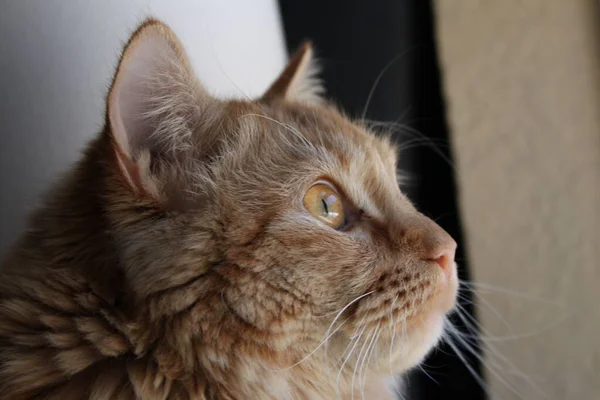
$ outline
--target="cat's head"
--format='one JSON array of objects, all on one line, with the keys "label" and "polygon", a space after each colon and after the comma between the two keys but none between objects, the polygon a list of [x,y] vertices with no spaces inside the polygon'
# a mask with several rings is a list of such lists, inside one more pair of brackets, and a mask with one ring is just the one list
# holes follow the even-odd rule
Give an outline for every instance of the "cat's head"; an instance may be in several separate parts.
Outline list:
[{"label": "cat's head", "polygon": [[[421,360],[439,338],[445,314],[454,306],[457,284],[454,256],[456,244],[439,226],[418,212],[398,188],[396,173],[396,151],[387,138],[377,136],[360,123],[352,121],[322,99],[320,87],[315,79],[311,46],[303,46],[264,96],[258,99],[227,101],[213,98],[196,78],[181,46],[169,28],[156,21],[147,21],[127,44],[108,97],[106,133],[111,142],[113,179],[108,182],[107,206],[128,283],[138,303],[149,305],[151,319],[165,319],[201,308],[194,314],[198,332],[207,338],[211,329],[269,349],[287,352],[290,362],[299,362],[326,337],[332,364],[354,351],[347,364],[358,362],[359,350],[368,351],[371,367],[403,371]],[[218,311],[225,308],[237,322],[228,322]]]}]

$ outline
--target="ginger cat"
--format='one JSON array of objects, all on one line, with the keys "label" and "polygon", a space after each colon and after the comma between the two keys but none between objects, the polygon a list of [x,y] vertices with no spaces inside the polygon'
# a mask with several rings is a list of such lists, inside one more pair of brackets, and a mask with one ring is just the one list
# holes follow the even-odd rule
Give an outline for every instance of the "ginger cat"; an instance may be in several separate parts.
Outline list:
[{"label": "ginger cat", "polygon": [[149,19],[136,30],[126,45],[107,97],[105,128],[89,146],[80,162],[53,188],[2,265],[0,276],[0,399],[348,399],[353,398],[394,399],[393,376],[417,365],[440,338],[446,313],[454,307],[458,287],[454,260],[455,242],[440,227],[417,211],[399,190],[396,174],[396,151],[388,139],[370,132],[362,123],[350,120],[324,99],[316,78],[311,46],[303,45],[267,92],[260,99],[225,101],[212,97],[194,75],[181,44],[165,24]]}]

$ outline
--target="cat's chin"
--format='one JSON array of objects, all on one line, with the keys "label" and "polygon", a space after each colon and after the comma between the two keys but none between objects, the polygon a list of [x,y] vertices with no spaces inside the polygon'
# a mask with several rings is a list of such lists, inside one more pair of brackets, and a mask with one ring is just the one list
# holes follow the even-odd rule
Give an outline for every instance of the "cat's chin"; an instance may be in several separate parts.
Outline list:
[{"label": "cat's chin", "polygon": [[405,327],[401,327],[396,333],[395,345],[397,349],[392,352],[390,364],[394,373],[402,373],[422,362],[426,356],[438,343],[443,335],[446,316],[455,308],[458,290],[458,282],[456,266],[441,280],[441,287],[439,291],[419,314],[407,320]]},{"label": "cat's chin", "polygon": [[414,327],[408,330],[405,339],[398,343],[398,349],[393,352],[391,362],[391,369],[393,373],[403,373],[421,363],[430,351],[437,345],[443,334],[444,328],[445,313],[436,312],[423,318],[418,327]]}]

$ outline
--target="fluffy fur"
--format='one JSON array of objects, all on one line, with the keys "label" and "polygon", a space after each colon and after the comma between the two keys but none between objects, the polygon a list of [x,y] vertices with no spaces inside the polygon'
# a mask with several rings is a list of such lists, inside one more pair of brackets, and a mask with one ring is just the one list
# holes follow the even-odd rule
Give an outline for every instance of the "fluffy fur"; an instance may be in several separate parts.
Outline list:
[{"label": "fluffy fur", "polygon": [[[441,268],[435,260],[454,249],[455,244],[441,228],[415,210],[396,185],[396,152],[387,140],[373,134],[320,99],[303,77],[310,77],[311,49],[305,46],[263,98],[253,101],[222,101],[211,97],[194,77],[180,44],[166,26],[150,19],[137,30],[127,44],[108,96],[106,125],[79,162],[48,195],[43,206],[33,214],[28,229],[11,250],[2,267],[0,281],[0,399],[278,399],[393,398],[388,377],[416,365],[439,340],[444,314],[453,307],[456,291],[455,264]],[[351,224],[345,229],[336,231],[314,219],[302,206],[303,195],[315,181],[324,179],[336,186],[344,200]]]}]

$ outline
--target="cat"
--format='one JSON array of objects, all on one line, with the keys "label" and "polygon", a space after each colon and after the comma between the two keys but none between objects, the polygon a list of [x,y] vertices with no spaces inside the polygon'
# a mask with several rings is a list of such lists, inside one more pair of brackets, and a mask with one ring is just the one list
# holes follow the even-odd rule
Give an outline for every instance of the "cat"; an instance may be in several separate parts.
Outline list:
[{"label": "cat", "polygon": [[442,228],[420,213],[400,191],[396,177],[397,152],[388,136],[371,133],[366,126],[345,116],[323,96],[310,43],[304,44],[291,58],[289,64],[262,97],[252,100],[220,100],[210,95],[195,76],[181,44],[167,25],[151,18],[140,25],[125,46],[107,96],[105,127],[86,149],[82,158],[49,192],[40,208],[32,214],[28,228],[7,254],[0,271],[0,399],[347,399],[351,398],[392,399],[396,397],[393,377],[418,364],[440,339],[446,314],[454,308],[458,287],[454,257],[456,243]]}]

